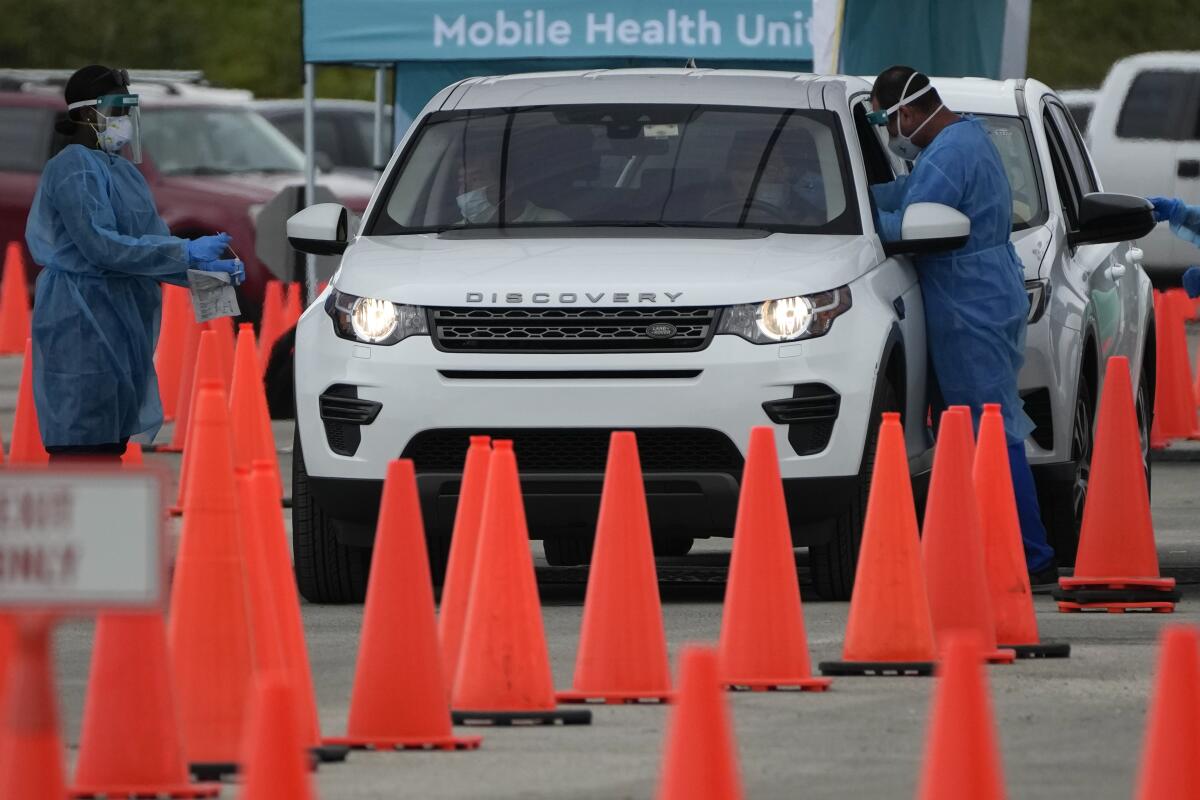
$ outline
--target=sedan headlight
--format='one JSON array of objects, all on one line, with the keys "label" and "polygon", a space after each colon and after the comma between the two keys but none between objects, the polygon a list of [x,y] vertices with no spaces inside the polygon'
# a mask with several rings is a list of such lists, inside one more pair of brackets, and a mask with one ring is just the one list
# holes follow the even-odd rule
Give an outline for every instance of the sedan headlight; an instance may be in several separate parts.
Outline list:
[{"label": "sedan headlight", "polygon": [[756,304],[748,304],[728,307],[723,312],[717,333],[737,335],[755,344],[766,344],[815,338],[827,334],[836,318],[851,308],[852,302],[849,287],[840,288],[815,294],[775,299]]},{"label": "sedan headlight", "polygon": [[429,334],[424,309],[414,306],[399,304],[386,300],[362,297],[340,292],[335,289],[330,291],[324,307],[333,321],[336,334],[342,338],[362,343],[384,345],[391,345],[411,336]]}]

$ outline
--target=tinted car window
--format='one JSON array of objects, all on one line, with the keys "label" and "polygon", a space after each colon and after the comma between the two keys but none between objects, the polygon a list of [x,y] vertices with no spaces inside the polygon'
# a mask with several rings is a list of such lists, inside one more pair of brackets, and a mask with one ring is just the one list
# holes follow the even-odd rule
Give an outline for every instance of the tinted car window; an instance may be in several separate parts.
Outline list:
[{"label": "tinted car window", "polygon": [[52,115],[47,109],[24,107],[0,107],[0,171],[29,172],[40,172],[48,156],[51,136],[50,124]]},{"label": "tinted car window", "polygon": [[1047,107],[1043,112],[1043,121],[1050,149],[1053,170],[1058,193],[1069,222],[1073,226],[1078,218],[1078,210],[1081,194],[1076,177],[1070,167],[1066,153],[1065,135]]},{"label": "tinted car window", "polygon": [[223,174],[243,172],[301,172],[304,166],[303,154],[278,130],[257,113],[232,107],[181,107],[171,108],[145,108],[142,113],[142,137],[144,146],[159,170],[165,174]]},{"label": "tinted car window", "polygon": [[1046,218],[1044,198],[1038,176],[1038,168],[1034,160],[1024,121],[1017,117],[976,115],[987,131],[1001,158],[1011,188],[1013,209],[1013,231],[1019,231],[1042,223]]},{"label": "tinted car window", "polygon": [[1069,115],[1064,108],[1056,103],[1052,103],[1048,105],[1061,135],[1071,169],[1082,194],[1095,192],[1098,188],[1089,158]]},{"label": "tinted car window", "polygon": [[1074,120],[1077,127],[1082,131],[1086,131],[1094,106],[1091,104],[1081,104],[1077,103],[1067,105],[1068,110]]},{"label": "tinted car window", "polygon": [[1197,73],[1178,70],[1145,71],[1135,78],[1123,104],[1117,126],[1117,136],[1122,138],[1179,140],[1195,135],[1193,131],[1196,124],[1196,111],[1191,106],[1194,101]]},{"label": "tinted car window", "polygon": [[394,170],[369,233],[379,235],[473,228],[552,226],[607,226],[749,228],[806,233],[857,233],[861,230],[838,116],[828,111],[629,103],[616,105],[581,105],[439,112],[427,117],[398,169]]}]

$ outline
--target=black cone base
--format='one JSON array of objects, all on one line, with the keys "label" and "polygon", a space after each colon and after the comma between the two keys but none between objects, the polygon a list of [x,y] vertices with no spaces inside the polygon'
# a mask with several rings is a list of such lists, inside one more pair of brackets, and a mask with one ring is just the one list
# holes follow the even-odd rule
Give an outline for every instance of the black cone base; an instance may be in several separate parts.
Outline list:
[{"label": "black cone base", "polygon": [[934,671],[934,662],[876,662],[854,661],[834,661],[819,663],[818,668],[822,675],[831,676],[864,676],[887,677],[920,676],[931,676]]},{"label": "black cone base", "polygon": [[1043,642],[1035,645],[1001,645],[1004,649],[1014,650],[1017,659],[1060,658],[1070,658],[1071,644],[1063,642]]},{"label": "black cone base", "polygon": [[340,763],[346,761],[350,750],[349,746],[324,744],[319,746],[311,748],[310,752],[315,759],[321,763]]},{"label": "black cone base", "polygon": [[543,725],[590,725],[592,721],[592,711],[584,709],[556,710],[546,711],[452,711],[452,722],[456,725],[530,726]]},{"label": "black cone base", "polygon": [[236,775],[239,771],[239,765],[235,762],[193,762],[188,765],[190,773],[200,782],[217,782],[228,776]]}]

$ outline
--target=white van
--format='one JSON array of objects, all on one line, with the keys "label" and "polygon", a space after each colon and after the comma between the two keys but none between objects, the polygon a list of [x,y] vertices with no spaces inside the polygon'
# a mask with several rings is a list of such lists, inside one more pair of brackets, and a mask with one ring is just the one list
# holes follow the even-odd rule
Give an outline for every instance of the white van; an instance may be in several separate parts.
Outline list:
[{"label": "white van", "polygon": [[[1145,196],[1179,197],[1189,204],[1200,204],[1200,51],[1144,53],[1117,61],[1111,68],[1097,96],[1088,131],[1090,150],[1107,190]],[[1146,270],[1157,280],[1175,281],[1185,268],[1200,263],[1200,249],[1174,236],[1164,224],[1141,242]]]}]

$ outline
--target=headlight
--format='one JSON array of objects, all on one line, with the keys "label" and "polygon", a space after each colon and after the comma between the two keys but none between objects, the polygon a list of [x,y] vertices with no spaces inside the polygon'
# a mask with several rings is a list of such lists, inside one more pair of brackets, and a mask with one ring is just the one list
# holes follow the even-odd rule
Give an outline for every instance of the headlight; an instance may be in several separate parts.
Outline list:
[{"label": "headlight", "polygon": [[325,309],[333,321],[336,334],[342,338],[367,344],[392,345],[412,335],[428,335],[428,329],[424,309],[414,306],[398,304],[385,300],[355,296],[335,290],[330,292],[325,304]]},{"label": "headlight", "polygon": [[737,335],[753,343],[762,344],[794,341],[819,337],[828,332],[836,318],[850,309],[852,302],[849,287],[841,287],[827,292],[769,300],[762,303],[733,306],[725,309],[716,333]]}]

